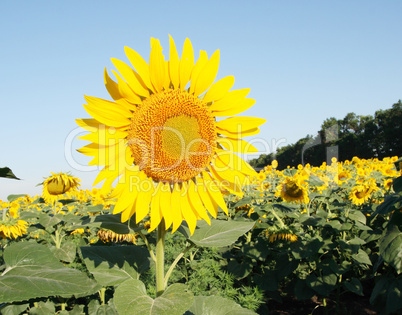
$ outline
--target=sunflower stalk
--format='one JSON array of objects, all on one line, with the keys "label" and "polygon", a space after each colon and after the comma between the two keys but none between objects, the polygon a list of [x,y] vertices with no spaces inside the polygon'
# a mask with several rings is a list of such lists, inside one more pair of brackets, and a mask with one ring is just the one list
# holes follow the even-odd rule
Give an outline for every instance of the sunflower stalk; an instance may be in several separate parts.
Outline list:
[{"label": "sunflower stalk", "polygon": [[137,231],[138,235],[142,238],[148,250],[153,261],[156,262],[156,258],[154,252],[151,247],[148,241],[148,240],[144,234],[140,231]]},{"label": "sunflower stalk", "polygon": [[162,220],[158,226],[157,231],[156,255],[156,260],[155,264],[156,270],[156,293],[157,297],[161,295],[164,291],[165,289],[164,272],[165,238],[165,232],[166,234],[164,218]]},{"label": "sunflower stalk", "polygon": [[167,287],[168,282],[169,278],[175,267],[182,257],[190,250],[194,247],[195,247],[195,244],[191,244],[191,245],[186,246],[186,248],[179,254],[171,265],[165,276],[164,282],[164,286]]},{"label": "sunflower stalk", "polygon": [[283,221],[277,214],[274,209],[271,209],[271,212],[278,221],[279,221],[280,225],[281,228],[285,228],[286,226]]}]

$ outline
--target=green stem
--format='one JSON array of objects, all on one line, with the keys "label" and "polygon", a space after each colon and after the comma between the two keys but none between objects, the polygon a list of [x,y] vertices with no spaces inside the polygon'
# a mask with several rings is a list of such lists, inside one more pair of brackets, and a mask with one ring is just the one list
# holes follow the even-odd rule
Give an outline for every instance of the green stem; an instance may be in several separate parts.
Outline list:
[{"label": "green stem", "polygon": [[156,295],[157,297],[161,295],[164,291],[165,290],[164,275],[164,259],[165,237],[165,223],[163,218],[158,227],[157,232],[156,255],[156,264],[155,262],[156,270]]},{"label": "green stem", "polygon": [[164,286],[167,287],[168,282],[169,278],[175,267],[182,257],[191,249],[195,246],[195,244],[191,244],[191,245],[186,247],[176,258],[170,267],[165,276],[164,282]]},{"label": "green stem", "polygon": [[3,222],[6,221],[7,217],[7,209],[9,208],[4,208],[2,214],[2,220]]},{"label": "green stem", "polygon": [[281,228],[285,228],[286,226],[282,220],[277,214],[275,211],[276,210],[271,209],[271,212],[279,222],[281,227]]},{"label": "green stem", "polygon": [[156,258],[154,253],[151,247],[150,246],[150,245],[147,238],[146,237],[141,231],[136,232],[139,234],[139,235],[143,240],[145,244],[146,245],[151,257],[154,262],[156,262]]},{"label": "green stem", "polygon": [[104,287],[102,287],[99,293],[101,302],[101,305],[105,305],[105,296],[106,288]]}]

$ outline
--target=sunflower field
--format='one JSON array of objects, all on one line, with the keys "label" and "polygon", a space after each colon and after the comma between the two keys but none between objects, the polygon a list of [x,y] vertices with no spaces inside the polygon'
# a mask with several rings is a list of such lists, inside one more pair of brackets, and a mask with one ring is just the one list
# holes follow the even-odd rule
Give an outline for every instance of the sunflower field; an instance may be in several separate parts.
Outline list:
[{"label": "sunflower field", "polygon": [[402,310],[402,228],[402,181],[398,157],[365,160],[355,157],[350,161],[323,163],[319,168],[308,165],[278,170],[276,161],[262,169],[249,185],[245,186],[242,198],[227,192],[224,198],[229,215],[221,213],[209,222],[198,221],[194,233],[184,223],[173,233],[165,233],[165,278],[167,289],[158,297],[155,284],[155,252],[157,236],[147,220],[136,223],[135,214],[125,223],[121,223],[121,214],[112,214],[117,201],[97,189],[79,190],[79,179],[66,174],[54,174],[43,182],[44,192],[42,196],[12,195],[0,203],[2,214],[0,225],[1,245],[0,314],[241,314],[269,314],[278,305],[316,301],[306,313],[331,311],[340,314],[361,314],[346,307],[345,297],[366,297],[373,314],[392,314]]}]

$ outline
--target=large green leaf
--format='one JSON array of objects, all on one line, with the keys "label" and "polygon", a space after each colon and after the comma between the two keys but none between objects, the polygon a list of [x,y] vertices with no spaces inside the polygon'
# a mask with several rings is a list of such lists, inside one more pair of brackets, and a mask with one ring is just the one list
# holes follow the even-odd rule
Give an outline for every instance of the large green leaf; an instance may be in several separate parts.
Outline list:
[{"label": "large green leaf", "polygon": [[89,247],[81,247],[82,256],[88,269],[102,286],[112,286],[117,285],[129,279],[139,279],[139,273],[141,273],[148,269],[150,265],[149,258],[149,254],[148,250],[142,247],[136,246],[91,246]]},{"label": "large green leaf", "polygon": [[57,248],[53,247],[52,250],[56,258],[57,258],[62,261],[70,263],[74,261],[76,256],[76,244],[70,241],[67,241],[62,243],[61,248]]},{"label": "large green leaf", "polygon": [[238,304],[231,300],[229,300],[219,296],[196,296],[192,305],[185,315],[256,315],[257,313],[247,309],[243,308]]},{"label": "large green leaf", "polygon": [[372,265],[371,261],[368,255],[364,250],[360,249],[359,249],[358,253],[352,255],[352,258],[359,263],[362,264]]},{"label": "large green leaf", "polygon": [[21,242],[12,244],[5,248],[4,253],[5,270],[0,277],[0,302],[10,302],[23,301],[35,298],[53,296],[69,297],[73,296],[83,296],[95,293],[100,287],[97,283],[90,279],[85,274],[78,270],[66,267],[55,257],[48,247],[32,242]]},{"label": "large green leaf", "polygon": [[233,221],[215,220],[211,220],[211,225],[209,225],[204,221],[199,221],[193,235],[191,235],[189,229],[183,225],[180,228],[180,232],[189,240],[198,246],[203,247],[220,247],[229,246],[233,244],[239,237],[243,235],[247,232],[254,226],[255,222]]},{"label": "large green leaf", "polygon": [[363,293],[363,288],[361,282],[356,278],[352,278],[350,282],[345,282],[343,283],[345,288],[349,291],[359,295],[361,296],[365,295]]},{"label": "large green leaf", "polygon": [[0,177],[14,179],[18,180],[20,179],[16,177],[10,168],[6,167],[2,167],[1,169],[0,167]]},{"label": "large green leaf", "polygon": [[193,304],[193,297],[192,293],[188,291],[185,285],[177,283],[168,287],[163,294],[155,299],[153,299],[146,294],[145,285],[139,280],[128,280],[119,285],[116,290],[114,296],[114,303],[116,308],[120,315],[171,315],[183,314]]},{"label": "large green leaf", "polygon": [[26,196],[26,194],[11,194],[13,195],[9,195],[7,198],[8,201],[10,202],[14,201],[19,198],[22,197]]},{"label": "large green leaf", "polygon": [[381,309],[383,314],[388,314],[396,312],[398,310],[402,309],[402,276],[395,277],[392,275],[381,275],[376,279],[376,283],[372,291],[370,298],[370,304],[374,305],[379,309]]},{"label": "large green leaf", "polygon": [[388,263],[394,267],[399,274],[402,270],[402,233],[397,226],[393,225],[393,226],[388,227],[383,238],[380,241],[379,247],[380,253],[384,260],[384,261]]},{"label": "large green leaf", "polygon": [[128,234],[133,232],[137,230],[138,229],[133,218],[127,222],[122,223],[121,220],[121,214],[115,214],[117,215],[109,214],[101,214],[103,215],[98,215],[96,216],[94,221],[89,224],[89,225],[111,230],[116,233],[121,234]]}]

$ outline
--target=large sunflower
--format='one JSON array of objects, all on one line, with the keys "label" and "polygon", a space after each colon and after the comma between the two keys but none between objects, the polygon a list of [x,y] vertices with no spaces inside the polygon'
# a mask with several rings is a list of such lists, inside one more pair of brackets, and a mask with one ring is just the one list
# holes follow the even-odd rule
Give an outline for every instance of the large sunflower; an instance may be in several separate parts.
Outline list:
[{"label": "large sunflower", "polygon": [[134,215],[137,223],[149,214],[153,231],[164,218],[166,229],[172,226],[174,232],[185,219],[192,233],[199,218],[210,222],[209,214],[215,218],[219,207],[227,213],[227,208],[221,192],[226,190],[237,195],[242,195],[242,185],[246,184],[248,177],[257,175],[253,169],[233,152],[250,153],[258,151],[251,145],[240,138],[257,134],[264,119],[249,117],[220,118],[238,114],[251,107],[256,102],[246,97],[250,89],[230,90],[234,83],[234,76],[227,76],[214,83],[219,65],[219,49],[209,59],[205,51],[201,51],[199,59],[195,62],[192,45],[189,39],[185,40],[180,59],[174,41],[170,36],[169,62],[165,60],[159,40],[151,38],[151,50],[148,64],[135,50],[125,47],[126,54],[133,68],[118,59],[111,59],[119,74],[112,70],[117,80],[113,81],[105,70],[104,77],[106,88],[114,101],[86,96],[87,104],[83,106],[94,119],[79,119],[76,123],[91,133],[80,138],[93,142],[78,151],[94,158],[89,164],[104,166],[93,184],[104,181],[101,194],[108,192],[116,178],[120,177],[110,197],[118,199],[113,213],[122,213],[122,222]]}]

